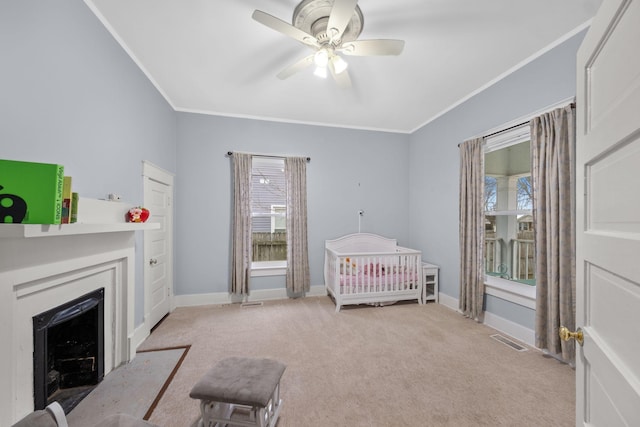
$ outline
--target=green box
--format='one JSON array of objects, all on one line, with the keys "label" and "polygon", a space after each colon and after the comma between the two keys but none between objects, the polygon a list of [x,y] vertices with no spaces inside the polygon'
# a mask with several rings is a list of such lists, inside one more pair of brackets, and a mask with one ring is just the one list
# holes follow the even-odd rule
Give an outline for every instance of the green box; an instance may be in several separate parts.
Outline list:
[{"label": "green box", "polygon": [[60,224],[62,211],[62,197],[64,177],[64,166],[56,164],[26,162],[0,159],[0,223],[47,224]]}]

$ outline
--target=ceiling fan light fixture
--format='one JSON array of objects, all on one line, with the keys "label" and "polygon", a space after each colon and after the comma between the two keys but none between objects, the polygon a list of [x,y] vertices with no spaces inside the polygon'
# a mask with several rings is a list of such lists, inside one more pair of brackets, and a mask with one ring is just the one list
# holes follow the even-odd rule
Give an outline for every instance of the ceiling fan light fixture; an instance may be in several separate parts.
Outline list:
[{"label": "ceiling fan light fixture", "polygon": [[332,63],[334,70],[335,74],[339,74],[345,71],[348,67],[348,63],[345,61],[339,56],[338,55],[334,55],[332,59]]},{"label": "ceiling fan light fixture", "polygon": [[295,8],[291,24],[260,10],[253,10],[252,19],[313,49],[314,53],[306,56],[278,73],[277,77],[282,80],[310,66],[315,66],[314,75],[326,79],[329,72],[340,88],[351,88],[351,79],[347,71],[348,65],[341,55],[358,56],[376,56],[399,55],[404,48],[404,41],[387,39],[357,40],[363,29],[363,16],[357,0],[297,0],[301,2]]},{"label": "ceiling fan light fixture", "polygon": [[314,72],[315,77],[316,76],[325,79],[327,78],[327,71],[326,67],[317,66]]},{"label": "ceiling fan light fixture", "polygon": [[325,68],[328,64],[329,58],[329,54],[327,50],[328,49],[322,48],[317,51],[314,56],[314,62],[316,66],[320,68],[320,67]]}]

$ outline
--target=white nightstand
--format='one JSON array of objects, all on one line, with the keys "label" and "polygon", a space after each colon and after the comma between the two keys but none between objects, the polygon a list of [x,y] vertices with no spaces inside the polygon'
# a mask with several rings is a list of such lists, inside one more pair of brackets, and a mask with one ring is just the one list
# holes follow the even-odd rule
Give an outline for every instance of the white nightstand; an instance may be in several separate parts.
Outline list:
[{"label": "white nightstand", "polygon": [[423,302],[432,301],[439,302],[439,288],[438,284],[439,266],[424,262],[422,263],[423,285]]}]

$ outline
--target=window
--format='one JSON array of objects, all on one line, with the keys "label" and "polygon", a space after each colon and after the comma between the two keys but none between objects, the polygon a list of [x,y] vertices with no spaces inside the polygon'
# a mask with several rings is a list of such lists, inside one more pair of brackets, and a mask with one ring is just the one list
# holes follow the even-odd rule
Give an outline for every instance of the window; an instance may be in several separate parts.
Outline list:
[{"label": "window", "polygon": [[485,154],[485,275],[505,279],[527,285],[535,286],[535,252],[532,207],[533,196],[532,189],[529,134],[528,125],[505,133],[493,139],[488,137]]},{"label": "window", "polygon": [[[252,261],[274,266],[281,266],[286,259],[287,250],[286,241],[286,193],[284,167],[284,159],[255,156],[252,159],[251,199],[252,223]],[[280,263],[272,263],[275,261],[281,261]]]}]

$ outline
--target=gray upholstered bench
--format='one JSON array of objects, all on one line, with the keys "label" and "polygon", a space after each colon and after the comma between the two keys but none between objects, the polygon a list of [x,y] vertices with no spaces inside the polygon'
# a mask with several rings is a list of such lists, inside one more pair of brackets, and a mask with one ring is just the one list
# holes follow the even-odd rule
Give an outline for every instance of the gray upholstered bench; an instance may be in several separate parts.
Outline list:
[{"label": "gray upholstered bench", "polygon": [[201,418],[198,426],[211,427],[222,425],[228,425],[270,427],[275,427],[281,409],[282,401],[279,396],[280,380],[286,366],[280,362],[270,359],[256,359],[236,357],[231,357],[222,360],[212,368],[195,384],[190,393],[190,398],[200,399]]}]

